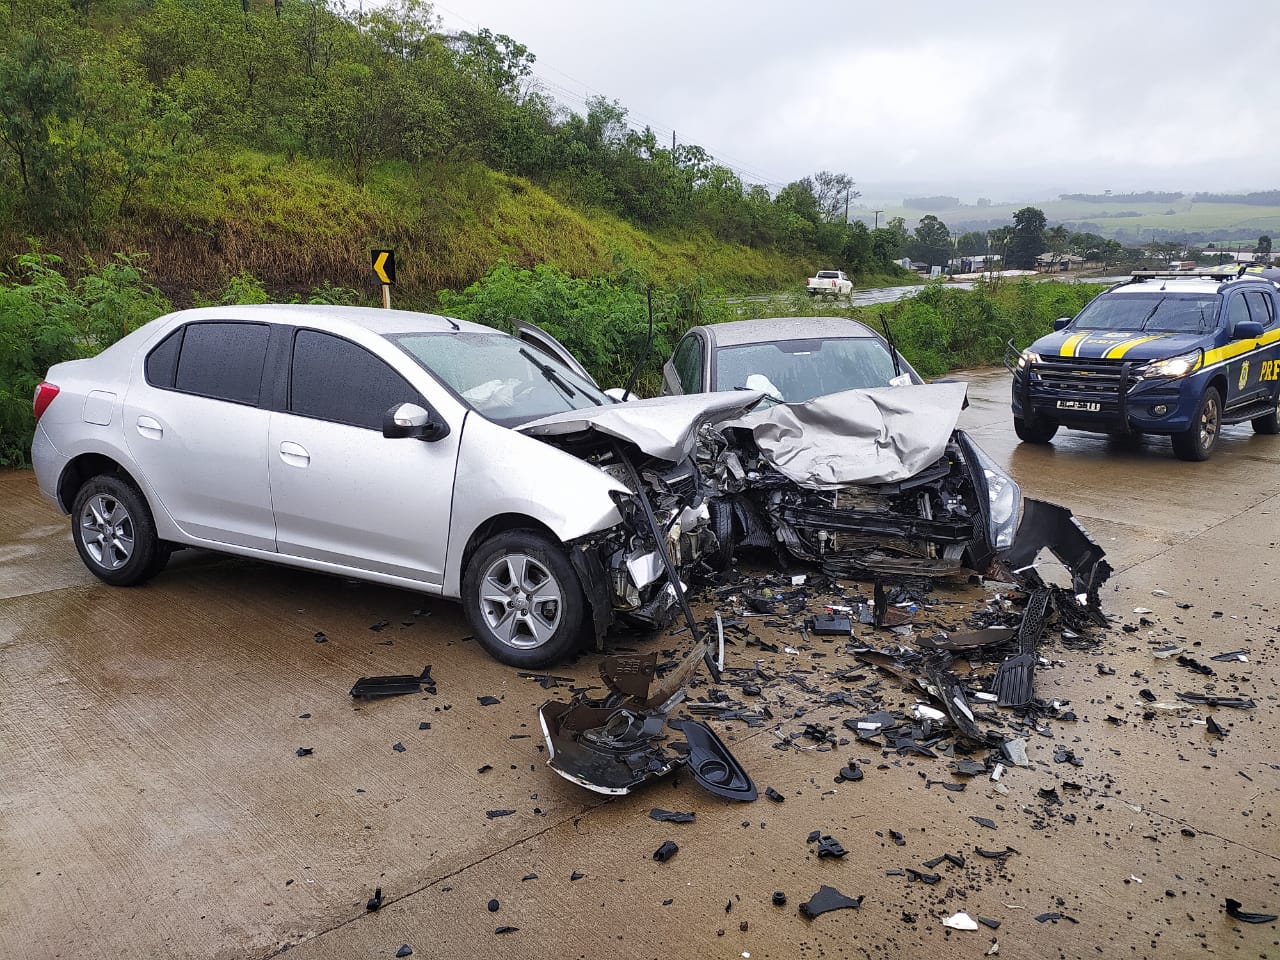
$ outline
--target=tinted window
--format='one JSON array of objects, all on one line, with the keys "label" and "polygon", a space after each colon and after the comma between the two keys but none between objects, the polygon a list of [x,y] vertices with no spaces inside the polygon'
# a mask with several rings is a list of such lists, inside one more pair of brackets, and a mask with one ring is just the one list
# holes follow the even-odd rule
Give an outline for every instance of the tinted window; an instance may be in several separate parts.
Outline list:
[{"label": "tinted window", "polygon": [[179,352],[182,342],[183,328],[179,327],[154,348],[147,357],[145,365],[145,374],[147,382],[153,386],[165,388],[173,388],[177,369]]},{"label": "tinted window", "polygon": [[1246,296],[1252,319],[1260,323],[1265,327],[1270,326],[1274,321],[1274,303],[1270,296],[1261,291],[1249,291]]},{"label": "tinted window", "polygon": [[398,404],[407,402],[422,403],[419,394],[409,383],[382,360],[362,347],[335,336],[308,330],[300,330],[295,334],[291,372],[289,411],[299,415],[381,431],[386,410]]},{"label": "tinted window", "polygon": [[1234,295],[1228,302],[1226,327],[1229,332],[1234,333],[1236,324],[1258,318],[1251,318],[1249,310],[1243,295]]},{"label": "tinted window", "polygon": [[1214,330],[1218,295],[1210,293],[1201,294],[1152,292],[1148,293],[1135,293],[1103,294],[1088,304],[1072,324],[1072,330],[1111,330],[1156,333],[1182,332],[1205,333]]},{"label": "tinted window", "polygon": [[681,342],[673,358],[673,362],[678,378],[685,393],[697,393],[704,389],[702,381],[702,353],[700,341],[696,336],[688,336]]},{"label": "tinted window", "polygon": [[203,322],[186,325],[178,361],[174,386],[178,390],[203,396],[248,404],[257,404],[269,337],[268,325],[236,322]]}]

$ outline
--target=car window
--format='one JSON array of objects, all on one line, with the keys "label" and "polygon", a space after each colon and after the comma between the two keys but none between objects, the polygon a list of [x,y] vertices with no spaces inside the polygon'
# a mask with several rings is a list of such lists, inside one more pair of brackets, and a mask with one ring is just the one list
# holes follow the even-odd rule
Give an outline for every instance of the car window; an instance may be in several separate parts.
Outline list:
[{"label": "car window", "polygon": [[715,353],[716,382],[720,390],[744,388],[760,389],[787,403],[805,402],[816,397],[847,390],[886,387],[895,375],[893,360],[887,348],[877,337],[816,339],[750,344],[720,348]]},{"label": "car window", "polygon": [[1233,335],[1237,324],[1252,319],[1244,294],[1235,294],[1228,299],[1226,327],[1229,333]]},{"label": "car window", "polygon": [[701,341],[696,335],[689,335],[684,338],[678,346],[673,358],[673,364],[684,393],[698,393],[704,390],[702,374],[703,367]]},{"label": "car window", "polygon": [[269,325],[256,323],[215,321],[191,323],[185,326],[179,352],[173,386],[178,391],[250,405],[258,403],[269,338]]},{"label": "car window", "polygon": [[592,384],[550,356],[504,333],[438,332],[399,334],[388,338],[473,408],[488,419],[505,426],[513,426],[556,413],[608,404],[615,402]]},{"label": "car window", "polygon": [[173,389],[177,370],[178,359],[183,337],[183,328],[179,327],[168,336],[148,354],[145,363],[145,379],[151,386]]},{"label": "car window", "polygon": [[1250,314],[1252,319],[1262,324],[1264,328],[1269,326],[1275,321],[1274,310],[1274,301],[1268,294],[1261,291],[1250,291],[1244,294],[1250,310]]},{"label": "car window", "polygon": [[418,391],[384,361],[363,347],[336,336],[302,328],[295,333],[291,368],[288,410],[294,414],[363,428],[381,430],[386,411],[396,405],[407,402],[421,403]]},{"label": "car window", "polygon": [[1217,311],[1218,295],[1211,293],[1202,294],[1153,292],[1143,293],[1103,294],[1088,304],[1071,325],[1073,330],[1108,330],[1162,333],[1180,332],[1207,333],[1215,328]]}]

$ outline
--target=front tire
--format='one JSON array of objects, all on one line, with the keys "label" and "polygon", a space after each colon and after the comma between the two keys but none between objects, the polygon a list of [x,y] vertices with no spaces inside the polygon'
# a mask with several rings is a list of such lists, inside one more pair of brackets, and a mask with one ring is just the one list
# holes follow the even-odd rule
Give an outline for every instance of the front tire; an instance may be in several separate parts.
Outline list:
[{"label": "front tire", "polygon": [[1276,398],[1276,404],[1270,413],[1251,421],[1254,431],[1259,434],[1268,435],[1274,435],[1280,433],[1280,392]]},{"label": "front tire", "polygon": [[1203,394],[1190,426],[1187,430],[1171,435],[1174,454],[1180,459],[1187,461],[1204,461],[1208,459],[1216,445],[1221,428],[1221,396],[1216,387],[1208,387]]},{"label": "front tire", "polygon": [[146,582],[162,570],[169,560],[170,548],[159,539],[152,514],[143,496],[133,484],[119,475],[103,474],[92,478],[80,487],[72,505],[72,529],[75,546],[85,565],[99,579],[116,586],[133,586]]},{"label": "front tire", "polygon": [[581,640],[587,602],[579,581],[562,547],[533,531],[521,529],[503,532],[485,542],[473,555],[464,574],[462,585],[463,608],[477,640],[496,660],[515,667],[540,668],[556,663],[572,653]]},{"label": "front tire", "polygon": [[1015,433],[1022,442],[1034,444],[1047,444],[1051,442],[1059,428],[1059,424],[1051,420],[1033,419],[1029,420],[1025,418],[1015,417],[1014,422]]}]

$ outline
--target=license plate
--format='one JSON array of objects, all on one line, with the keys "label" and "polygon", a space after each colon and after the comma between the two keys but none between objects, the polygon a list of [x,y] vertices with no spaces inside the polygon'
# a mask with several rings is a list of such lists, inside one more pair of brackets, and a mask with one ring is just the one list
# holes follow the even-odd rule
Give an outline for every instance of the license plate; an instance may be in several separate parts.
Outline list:
[{"label": "license plate", "polygon": [[1059,400],[1056,404],[1057,409],[1086,411],[1093,412],[1101,411],[1101,404],[1098,402],[1093,402],[1069,400]]}]

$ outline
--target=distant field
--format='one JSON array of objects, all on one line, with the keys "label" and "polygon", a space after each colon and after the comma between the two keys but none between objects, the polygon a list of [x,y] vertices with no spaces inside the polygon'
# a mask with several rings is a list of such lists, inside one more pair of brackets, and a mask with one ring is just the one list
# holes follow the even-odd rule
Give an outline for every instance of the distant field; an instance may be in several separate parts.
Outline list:
[{"label": "distant field", "polygon": [[[1065,222],[1089,221],[1097,225],[1093,232],[1123,240],[1151,239],[1151,231],[1183,231],[1212,239],[1219,233],[1246,231],[1254,239],[1261,233],[1280,234],[1280,206],[1258,206],[1223,203],[1194,203],[1185,198],[1167,203],[1132,203],[1122,199],[1105,203],[1059,200],[1031,203],[993,204],[987,207],[968,205],[939,210],[925,210],[901,207],[883,209],[879,221],[882,226],[890,217],[903,216],[910,230],[926,214],[932,213],[953,230],[969,230],[968,224],[991,220],[1009,221],[1017,210],[1029,205],[1043,210],[1050,225]],[[854,214],[872,220],[871,211],[857,210]],[[1120,212],[1137,212],[1137,217],[1114,217]],[[1145,238],[1138,237],[1138,231],[1145,233]]]}]

